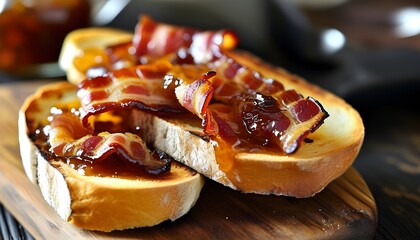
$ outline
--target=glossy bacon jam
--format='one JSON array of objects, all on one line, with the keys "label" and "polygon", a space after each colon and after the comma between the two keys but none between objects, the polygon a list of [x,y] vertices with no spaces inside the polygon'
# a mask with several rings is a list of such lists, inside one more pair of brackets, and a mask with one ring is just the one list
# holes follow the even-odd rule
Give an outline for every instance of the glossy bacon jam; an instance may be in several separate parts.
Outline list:
[{"label": "glossy bacon jam", "polygon": [[150,178],[170,171],[173,159],[165,153],[159,149],[149,148],[143,140],[133,132],[139,133],[138,129],[133,129],[128,123],[123,120],[127,117],[127,112],[109,112],[92,117],[90,127],[84,127],[81,122],[77,104],[70,107],[65,104],[59,104],[51,108],[50,115],[45,123],[38,127],[30,136],[44,157],[53,161],[62,161],[68,164],[82,175],[93,176],[127,178]]}]

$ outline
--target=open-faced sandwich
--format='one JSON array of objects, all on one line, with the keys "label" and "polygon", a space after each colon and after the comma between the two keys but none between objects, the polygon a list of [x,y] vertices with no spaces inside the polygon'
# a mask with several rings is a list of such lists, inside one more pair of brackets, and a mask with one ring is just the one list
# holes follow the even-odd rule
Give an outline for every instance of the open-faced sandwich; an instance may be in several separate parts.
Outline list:
[{"label": "open-faced sandwich", "polygon": [[249,53],[236,49],[238,39],[232,30],[208,31],[159,23],[146,16],[141,18],[133,33],[107,28],[91,28],[77,30],[69,34],[64,42],[59,65],[66,71],[68,80],[44,86],[26,100],[20,111],[19,126],[21,153],[27,175],[40,186],[43,196],[64,219],[82,228],[104,231],[154,225],[169,219],[174,220],[188,212],[197,200],[203,186],[204,176],[233,189],[246,193],[271,194],[298,197],[310,197],[319,192],[348,169],[359,152],[364,136],[364,126],[358,113],[342,99],[284,70],[265,63]]}]

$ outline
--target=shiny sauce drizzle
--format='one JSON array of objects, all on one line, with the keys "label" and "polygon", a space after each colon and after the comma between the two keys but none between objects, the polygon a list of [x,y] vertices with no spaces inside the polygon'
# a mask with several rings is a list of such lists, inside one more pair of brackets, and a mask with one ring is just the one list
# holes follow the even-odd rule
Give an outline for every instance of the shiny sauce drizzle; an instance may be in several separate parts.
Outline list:
[{"label": "shiny sauce drizzle", "polygon": [[[106,177],[126,179],[163,179],[171,177],[170,171],[168,171],[163,173],[155,174],[148,173],[142,165],[125,160],[115,153],[110,155],[104,160],[97,162],[77,157],[69,157],[59,156],[51,152],[47,134],[46,133],[45,128],[49,128],[49,125],[39,127],[29,136],[38,148],[41,154],[44,158],[49,160],[53,164],[58,161],[63,162],[67,164],[81,175],[87,176]],[[107,131],[111,133],[116,132],[135,132],[139,134],[140,132],[135,129],[132,129],[126,121],[109,121],[104,120],[96,121],[94,123],[95,134],[99,132]],[[157,149],[150,148],[152,151],[152,158],[168,161],[173,161],[172,157]],[[113,112],[114,118],[126,118],[128,113],[127,111]],[[66,109],[61,109],[64,113],[70,111]]]},{"label": "shiny sauce drizzle", "polygon": [[108,177],[126,179],[163,179],[167,175],[171,175],[167,172],[162,174],[150,174],[145,171],[140,165],[129,162],[121,159],[118,155],[114,154],[109,156],[103,161],[97,163],[97,162],[90,161],[78,158],[63,158],[65,159],[55,158],[66,162],[69,166],[76,170],[79,174],[87,176]]}]

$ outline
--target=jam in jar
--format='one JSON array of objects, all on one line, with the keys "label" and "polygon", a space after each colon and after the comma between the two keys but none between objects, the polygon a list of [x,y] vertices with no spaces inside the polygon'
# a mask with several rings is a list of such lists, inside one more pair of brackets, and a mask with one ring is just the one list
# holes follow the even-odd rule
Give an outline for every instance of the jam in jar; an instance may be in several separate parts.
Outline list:
[{"label": "jam in jar", "polygon": [[90,6],[89,1],[83,0],[0,0],[0,69],[12,73],[18,73],[23,67],[27,66],[45,63],[56,62],[58,58],[62,43],[67,33],[77,28],[86,27],[90,24]]}]

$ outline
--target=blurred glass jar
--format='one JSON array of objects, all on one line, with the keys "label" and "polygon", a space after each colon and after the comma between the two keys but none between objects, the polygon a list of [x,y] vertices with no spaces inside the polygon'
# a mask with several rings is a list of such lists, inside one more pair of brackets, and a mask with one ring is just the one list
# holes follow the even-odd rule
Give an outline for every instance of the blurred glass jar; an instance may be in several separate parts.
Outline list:
[{"label": "blurred glass jar", "polygon": [[88,26],[90,23],[90,6],[89,1],[83,0],[0,0],[0,69],[10,73],[19,74],[20,70],[26,67],[44,63],[57,62],[62,43],[67,33],[75,29]]}]

